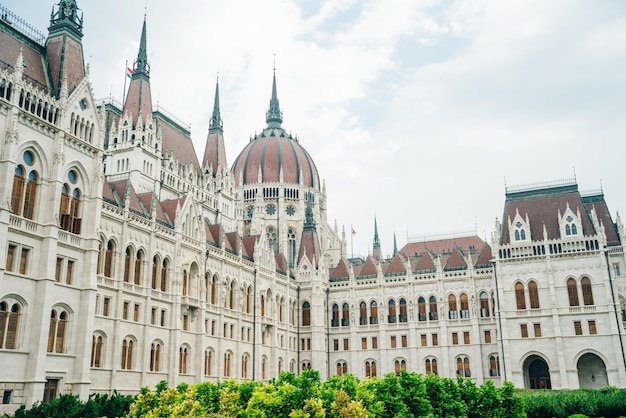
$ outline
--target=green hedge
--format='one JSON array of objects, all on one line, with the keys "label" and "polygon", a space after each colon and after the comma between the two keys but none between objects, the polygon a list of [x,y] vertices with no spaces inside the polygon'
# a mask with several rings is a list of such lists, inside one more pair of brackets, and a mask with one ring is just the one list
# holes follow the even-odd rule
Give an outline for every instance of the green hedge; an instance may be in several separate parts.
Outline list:
[{"label": "green hedge", "polygon": [[99,394],[92,394],[86,402],[80,401],[77,396],[70,394],[64,394],[48,403],[38,402],[28,411],[23,405],[15,412],[14,418],[91,418],[106,417],[113,418],[126,416],[135,398],[131,396],[126,396],[120,395],[115,392],[111,395]]},{"label": "green hedge", "polygon": [[540,418],[544,417],[565,418],[578,414],[590,417],[617,418],[626,416],[626,389],[618,389],[614,387],[605,387],[600,389],[554,390],[531,390],[519,392],[525,402],[525,410],[528,418]]}]

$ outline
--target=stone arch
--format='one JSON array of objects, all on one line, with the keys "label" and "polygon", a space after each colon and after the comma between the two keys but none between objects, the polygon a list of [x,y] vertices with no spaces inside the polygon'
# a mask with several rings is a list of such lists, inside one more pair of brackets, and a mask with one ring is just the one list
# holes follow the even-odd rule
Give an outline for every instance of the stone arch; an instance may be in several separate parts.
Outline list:
[{"label": "stone arch", "polygon": [[605,362],[598,354],[588,351],[580,356],[576,363],[579,385],[580,388],[597,388],[609,385]]},{"label": "stone arch", "polygon": [[528,389],[551,389],[551,385],[550,368],[548,363],[545,359],[543,355],[533,353],[527,356],[523,362],[524,387]]}]

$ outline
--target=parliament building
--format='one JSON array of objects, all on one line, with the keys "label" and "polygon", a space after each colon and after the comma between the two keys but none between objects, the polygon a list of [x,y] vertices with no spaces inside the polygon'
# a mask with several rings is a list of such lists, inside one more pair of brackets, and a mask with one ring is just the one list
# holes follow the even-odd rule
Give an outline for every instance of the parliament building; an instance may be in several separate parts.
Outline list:
[{"label": "parliament building", "polygon": [[82,48],[83,18],[75,0],[60,0],[54,7],[46,36],[6,9],[0,8],[0,362],[0,413],[72,392],[85,400],[91,393],[134,394],[165,379],[169,385],[231,379],[268,381],[283,372],[317,369],[323,379],[348,372],[362,379],[405,370],[448,377],[464,376],[480,384],[489,379],[499,386],[506,379],[521,388],[594,388],[610,385],[626,388],[626,261],[623,250],[624,224],[609,211],[602,192],[581,193],[575,180],[506,189],[502,212],[488,243],[474,234],[409,242],[384,258],[376,228],[370,257],[348,258],[346,229],[329,224],[326,187],[305,142],[284,129],[275,71],[268,85],[269,101],[263,130],[254,135],[232,163],[227,162],[218,82],[203,155],[195,153],[189,127],[153,105],[147,50],[147,23],[144,17],[139,47],[124,103],[96,102]]}]

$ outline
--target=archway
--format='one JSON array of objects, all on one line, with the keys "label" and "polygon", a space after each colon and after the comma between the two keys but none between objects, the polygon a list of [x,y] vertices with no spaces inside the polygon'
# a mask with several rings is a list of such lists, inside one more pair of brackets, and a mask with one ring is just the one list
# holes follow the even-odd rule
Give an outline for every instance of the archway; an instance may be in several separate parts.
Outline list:
[{"label": "archway", "polygon": [[525,385],[527,389],[551,389],[551,383],[549,369],[548,365],[542,357],[535,355],[531,355],[524,363]]},{"label": "archway", "polygon": [[599,357],[592,353],[586,353],[578,360],[577,365],[579,384],[580,388],[597,388],[609,385],[604,361]]}]

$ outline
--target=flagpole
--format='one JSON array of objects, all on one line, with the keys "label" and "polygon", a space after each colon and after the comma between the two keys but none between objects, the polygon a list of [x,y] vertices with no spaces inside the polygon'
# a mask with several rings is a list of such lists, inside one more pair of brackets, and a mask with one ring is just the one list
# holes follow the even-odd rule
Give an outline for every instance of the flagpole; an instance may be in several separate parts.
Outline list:
[{"label": "flagpole", "polygon": [[124,85],[123,90],[122,107],[122,111],[125,104],[126,92],[126,83],[128,68],[128,60],[126,60],[126,62],[124,72]]},{"label": "flagpole", "polygon": [[351,225],[351,229],[350,233],[351,239],[351,258],[354,258],[353,243],[353,239],[354,235],[353,231],[354,231],[352,224]]}]

